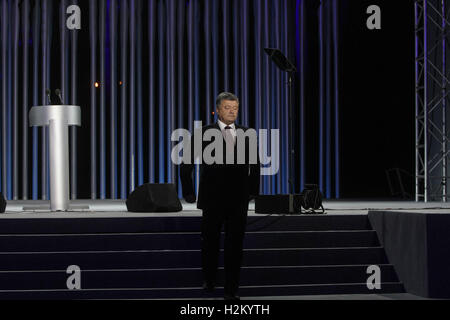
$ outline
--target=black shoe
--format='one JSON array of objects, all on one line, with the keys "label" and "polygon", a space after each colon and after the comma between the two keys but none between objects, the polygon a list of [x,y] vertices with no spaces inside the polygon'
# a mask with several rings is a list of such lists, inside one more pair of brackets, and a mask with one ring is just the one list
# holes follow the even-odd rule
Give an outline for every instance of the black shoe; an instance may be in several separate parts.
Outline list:
[{"label": "black shoe", "polygon": [[240,300],[240,297],[238,295],[234,294],[225,294],[224,296],[224,300]]},{"label": "black shoe", "polygon": [[215,285],[213,283],[206,281],[204,281],[203,284],[203,289],[208,292],[213,292],[215,288]]}]

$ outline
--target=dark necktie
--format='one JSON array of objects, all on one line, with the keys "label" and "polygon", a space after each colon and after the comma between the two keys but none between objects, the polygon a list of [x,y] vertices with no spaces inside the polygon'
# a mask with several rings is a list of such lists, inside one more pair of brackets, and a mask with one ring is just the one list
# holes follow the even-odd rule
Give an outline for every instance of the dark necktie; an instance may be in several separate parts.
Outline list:
[{"label": "dark necktie", "polygon": [[230,146],[234,147],[235,143],[235,141],[234,137],[231,132],[232,128],[231,126],[226,126],[223,132],[224,137],[226,142],[227,142],[227,145],[230,144]]}]

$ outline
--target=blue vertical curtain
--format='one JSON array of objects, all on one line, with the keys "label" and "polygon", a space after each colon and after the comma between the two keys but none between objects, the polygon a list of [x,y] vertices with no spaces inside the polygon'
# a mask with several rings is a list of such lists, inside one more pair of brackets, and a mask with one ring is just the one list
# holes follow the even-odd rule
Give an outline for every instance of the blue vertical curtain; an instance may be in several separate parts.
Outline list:
[{"label": "blue vertical curtain", "polygon": [[[178,168],[171,163],[170,133],[179,127],[193,130],[194,121],[201,121],[206,124],[216,121],[214,99],[221,91],[233,91],[241,98],[240,122],[256,129],[279,129],[287,137],[288,114],[286,110],[287,92],[285,84],[287,76],[278,70],[262,50],[266,47],[278,47],[294,59],[295,40],[288,37],[289,21],[295,1],[237,1],[233,0],[201,1],[197,0],[185,1],[170,0],[162,1],[116,0],[118,1],[90,2],[91,22],[99,27],[90,29],[91,39],[98,39],[99,43],[91,43],[91,65],[98,70],[102,69],[101,51],[113,51],[120,61],[114,62],[107,67],[113,69],[120,66],[120,74],[116,80],[121,91],[116,93],[115,88],[105,87],[110,97],[111,108],[107,111],[119,115],[121,121],[111,131],[118,129],[121,133],[120,142],[111,143],[110,150],[117,150],[120,160],[116,162],[116,154],[110,156],[109,162],[103,159],[107,152],[99,148],[101,154],[91,154],[92,172],[98,176],[91,182],[92,198],[114,198],[119,190],[118,198],[126,198],[135,187],[143,182],[160,183],[174,182],[178,184],[179,192]],[[280,170],[279,175],[263,177],[262,193],[287,193],[287,144],[283,142]],[[116,24],[120,35],[120,47],[118,51],[112,47],[116,37],[111,31],[104,40],[96,34],[101,25],[112,25],[113,13],[118,10],[120,15]],[[121,174],[118,180],[111,170],[109,178],[97,173],[98,162],[102,173],[107,165],[119,166]],[[95,96],[91,98],[91,111],[97,108],[102,111],[104,107],[95,97],[103,91],[90,88]],[[91,123],[94,132],[105,130],[101,121],[92,116]],[[116,113],[114,100],[121,98],[121,113]],[[252,83],[256,77],[257,72],[261,78],[258,87]],[[109,12],[93,14],[99,6]],[[111,191],[105,194],[106,185],[111,183]],[[91,83],[100,77],[96,75],[91,75]],[[106,145],[101,139],[94,144]],[[94,52],[93,47],[100,48],[100,53]],[[146,31],[147,36],[143,37],[141,29]],[[140,87],[149,88],[144,92]]]},{"label": "blue vertical curtain", "polygon": [[319,112],[320,116],[319,125],[319,188],[324,194],[326,198],[340,198],[340,134],[339,122],[340,98],[339,82],[340,62],[340,58],[339,35],[340,25],[338,20],[340,7],[338,5],[339,1],[331,0],[322,0],[319,7],[319,43],[320,57],[319,62],[320,66],[319,71]]},{"label": "blue vertical curtain", "polygon": [[[0,4],[1,62],[0,80],[1,86],[0,98],[1,104],[1,182],[0,191],[9,199],[49,199],[48,133],[46,128],[28,128],[28,112],[32,106],[45,105],[49,104],[46,90],[62,89],[63,100],[67,103],[77,104],[77,46],[76,39],[78,31],[69,32],[66,28],[66,9],[69,4],[77,4],[75,0],[63,0],[59,1],[43,0],[39,1],[27,0],[1,0]],[[77,165],[75,156],[77,152],[75,136],[72,131],[71,156],[72,198],[76,197]],[[59,64],[52,59],[58,55]],[[57,47],[53,46],[56,40],[61,45]]]},{"label": "blue vertical curtain", "polygon": [[[177,167],[172,164],[170,134],[177,128],[193,129],[194,121],[202,121],[204,125],[216,121],[215,98],[221,91],[233,91],[240,99],[241,105],[238,123],[257,129],[280,129],[280,170],[276,176],[261,176],[261,194],[288,193],[289,170],[294,170],[296,192],[301,191],[307,183],[317,183],[327,198],[340,198],[339,129],[339,2],[331,0],[102,0],[95,1],[53,0],[0,0],[0,53],[1,149],[0,191],[9,199],[48,199],[48,139],[46,129],[28,128],[27,113],[32,106],[47,104],[46,89],[61,88],[64,102],[81,106],[83,114],[82,128],[70,130],[71,198],[124,199],[141,183],[176,183],[181,195]],[[263,48],[279,48],[297,66],[298,72],[294,77],[293,114],[288,113],[288,77],[271,62]],[[68,30],[65,23],[68,16],[65,7],[76,3],[81,7],[82,30]],[[294,119],[295,166],[289,169],[288,127],[290,116]],[[317,121],[308,130],[310,112],[317,112]],[[317,141],[311,139],[312,135],[319,137]]]}]

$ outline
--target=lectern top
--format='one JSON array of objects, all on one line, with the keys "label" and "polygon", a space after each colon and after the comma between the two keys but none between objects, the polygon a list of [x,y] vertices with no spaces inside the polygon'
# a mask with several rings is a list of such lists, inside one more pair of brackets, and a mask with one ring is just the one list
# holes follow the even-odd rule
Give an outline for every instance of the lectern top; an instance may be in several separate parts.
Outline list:
[{"label": "lectern top", "polygon": [[81,126],[81,110],[80,106],[68,105],[48,105],[44,106],[36,106],[32,107],[29,113],[29,126],[48,126],[51,120],[60,121],[64,121],[70,126]]}]

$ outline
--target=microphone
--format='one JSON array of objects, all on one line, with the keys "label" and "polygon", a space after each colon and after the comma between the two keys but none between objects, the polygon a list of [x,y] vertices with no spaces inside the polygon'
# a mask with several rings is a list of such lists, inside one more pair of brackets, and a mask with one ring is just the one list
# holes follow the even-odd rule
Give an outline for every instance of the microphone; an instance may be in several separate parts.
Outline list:
[{"label": "microphone", "polygon": [[48,103],[51,105],[52,104],[51,99],[51,91],[48,89],[46,89],[46,94],[48,98]]},{"label": "microphone", "polygon": [[60,101],[59,102],[60,105],[64,104],[62,98],[61,91],[60,89],[56,89],[55,92],[58,97]]}]

